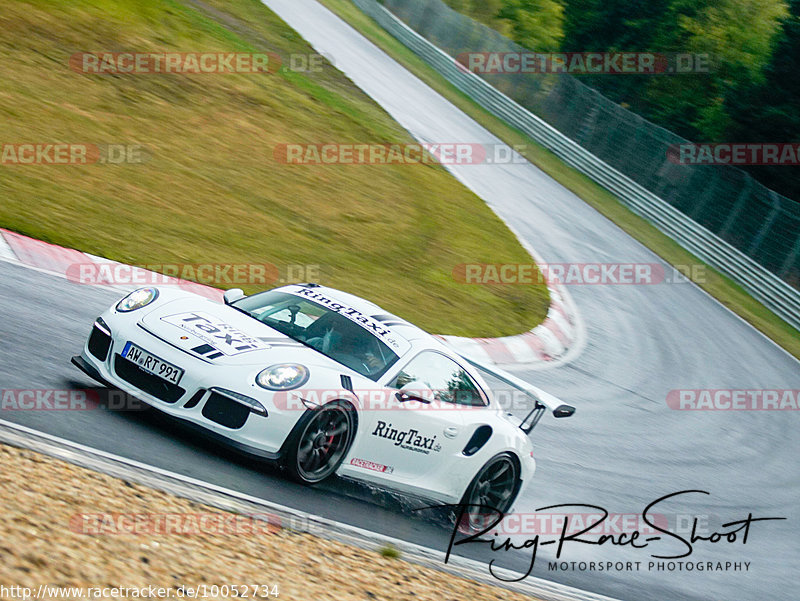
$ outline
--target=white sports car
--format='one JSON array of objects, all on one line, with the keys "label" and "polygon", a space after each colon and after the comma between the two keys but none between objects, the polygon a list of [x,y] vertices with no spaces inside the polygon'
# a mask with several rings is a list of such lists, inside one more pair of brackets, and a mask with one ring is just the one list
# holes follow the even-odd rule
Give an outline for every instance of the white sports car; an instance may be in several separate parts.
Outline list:
[{"label": "white sports car", "polygon": [[[525,484],[531,481],[535,468],[529,432],[548,408],[557,418],[573,414],[574,408],[505,372],[467,360],[433,336],[359,297],[313,283],[287,286],[246,297],[239,289],[227,291],[223,304],[171,287],[143,288],[133,292],[102,314],[95,322],[83,352],[71,360],[83,372],[107,386],[124,390],[154,407],[252,455],[278,462],[292,478],[307,484],[317,483],[335,473],[431,500],[486,506],[507,512]],[[524,419],[516,418],[499,405],[476,366],[527,395],[530,411]]]}]

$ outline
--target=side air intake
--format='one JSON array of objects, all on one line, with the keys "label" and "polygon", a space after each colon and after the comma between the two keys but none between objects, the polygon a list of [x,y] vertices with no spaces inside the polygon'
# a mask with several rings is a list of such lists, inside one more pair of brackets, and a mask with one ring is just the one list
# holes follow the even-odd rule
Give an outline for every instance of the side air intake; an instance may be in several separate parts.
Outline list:
[{"label": "side air intake", "polygon": [[478,452],[486,443],[490,438],[493,432],[492,428],[487,425],[483,425],[478,427],[462,452],[466,456],[471,456]]}]

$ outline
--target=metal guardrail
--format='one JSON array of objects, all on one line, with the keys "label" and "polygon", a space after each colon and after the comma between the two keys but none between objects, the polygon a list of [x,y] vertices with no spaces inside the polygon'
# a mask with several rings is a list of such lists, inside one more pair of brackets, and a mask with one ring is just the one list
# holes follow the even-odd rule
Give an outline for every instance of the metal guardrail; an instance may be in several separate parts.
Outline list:
[{"label": "metal guardrail", "polygon": [[413,30],[375,0],[353,0],[354,4],[435,69],[451,83],[490,112],[523,132],[567,163],[611,191],[634,212],[645,218],[696,256],[730,277],[754,297],[795,328],[800,330],[800,290],[796,289],[721,238],[591,153],[473,73],[464,68],[452,57]]}]

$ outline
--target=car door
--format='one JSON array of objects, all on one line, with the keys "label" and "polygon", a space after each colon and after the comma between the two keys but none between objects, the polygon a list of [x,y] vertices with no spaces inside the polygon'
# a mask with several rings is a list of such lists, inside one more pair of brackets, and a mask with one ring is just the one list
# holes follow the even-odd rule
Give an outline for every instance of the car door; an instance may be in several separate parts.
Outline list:
[{"label": "car door", "polygon": [[[447,465],[452,465],[452,458],[462,452],[471,434],[464,425],[470,421],[465,412],[485,404],[485,396],[465,370],[449,357],[436,351],[422,351],[387,379],[383,392],[391,403],[369,407],[363,416],[367,429],[359,451],[362,456],[378,465],[387,467],[396,479],[418,481]],[[430,404],[414,398],[404,401],[400,400],[399,390],[410,383],[420,383],[432,391],[434,399]]]}]

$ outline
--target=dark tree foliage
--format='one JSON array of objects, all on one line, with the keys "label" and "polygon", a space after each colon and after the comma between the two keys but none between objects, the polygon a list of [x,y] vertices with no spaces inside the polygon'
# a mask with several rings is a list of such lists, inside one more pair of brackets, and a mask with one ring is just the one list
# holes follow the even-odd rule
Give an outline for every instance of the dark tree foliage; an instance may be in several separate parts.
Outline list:
[{"label": "dark tree foliage", "polygon": [[[580,75],[581,81],[601,91],[606,96],[650,120],[695,142],[800,142],[800,0],[446,0],[451,6],[484,22],[535,51],[561,50],[567,52],[647,52],[708,56],[708,71],[668,75]],[[748,167],[757,180],[791,198],[800,201],[800,167]]]},{"label": "dark tree foliage", "polygon": [[[782,34],[769,64],[766,69],[763,83],[744,87],[741,93],[727,99],[732,120],[730,139],[750,141],[771,141],[800,143],[800,0],[792,0],[790,5],[791,17],[784,22]],[[750,167],[752,175],[777,191],[796,200],[800,200],[800,167],[781,166],[777,167]]]}]

